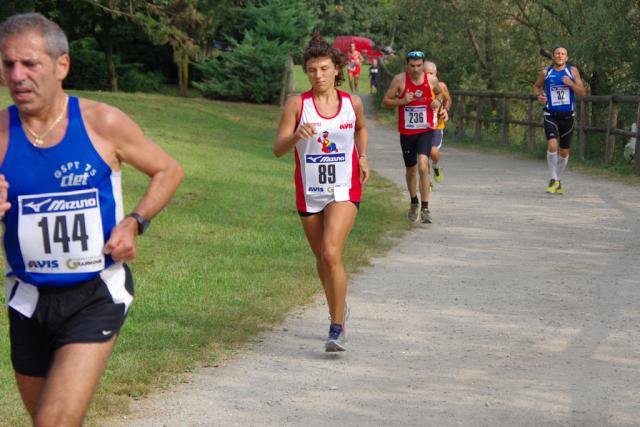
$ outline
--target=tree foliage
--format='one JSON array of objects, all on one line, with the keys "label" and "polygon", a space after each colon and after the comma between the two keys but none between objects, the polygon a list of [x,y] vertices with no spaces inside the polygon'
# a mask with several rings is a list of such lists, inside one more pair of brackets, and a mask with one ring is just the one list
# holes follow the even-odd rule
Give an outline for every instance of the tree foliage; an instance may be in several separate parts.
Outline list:
[{"label": "tree foliage", "polygon": [[640,89],[640,6],[637,0],[619,0],[605,5],[595,0],[444,0],[438,3],[438,8],[427,8],[420,0],[395,0],[398,12],[397,48],[403,52],[414,46],[422,47],[438,65],[447,82],[458,88],[513,90],[529,91],[539,69],[550,64],[551,51],[556,44],[563,44],[568,48],[571,62],[578,67],[593,94],[622,93],[638,93]]},{"label": "tree foliage", "polygon": [[308,40],[316,22],[315,16],[304,0],[269,0],[260,5],[251,5],[245,8],[241,19],[250,30],[245,30],[243,40],[228,39],[234,49],[215,58],[204,60],[198,66],[205,78],[204,82],[193,84],[207,96],[224,99],[241,100],[263,103],[275,102],[280,92],[283,72],[289,55],[299,55]]}]

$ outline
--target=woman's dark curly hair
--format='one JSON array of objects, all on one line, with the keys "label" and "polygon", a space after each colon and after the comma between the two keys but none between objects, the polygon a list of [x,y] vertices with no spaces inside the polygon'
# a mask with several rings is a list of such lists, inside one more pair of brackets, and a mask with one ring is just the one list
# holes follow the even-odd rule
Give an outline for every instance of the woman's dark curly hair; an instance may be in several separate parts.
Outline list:
[{"label": "woman's dark curly hair", "polygon": [[332,60],[333,64],[337,66],[339,71],[335,79],[335,86],[338,86],[345,81],[343,70],[344,67],[347,63],[347,57],[342,51],[329,45],[322,37],[319,32],[316,31],[313,35],[303,54],[303,67],[306,74],[306,64],[311,59],[323,57],[328,57]]}]

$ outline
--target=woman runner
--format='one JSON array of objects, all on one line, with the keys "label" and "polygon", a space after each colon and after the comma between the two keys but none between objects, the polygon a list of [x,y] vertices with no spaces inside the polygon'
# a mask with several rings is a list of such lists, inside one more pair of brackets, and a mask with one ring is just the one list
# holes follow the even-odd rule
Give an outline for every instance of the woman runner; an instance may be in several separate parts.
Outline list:
[{"label": "woman runner", "polygon": [[293,148],[296,162],[295,170],[296,204],[307,239],[316,258],[317,270],[327,298],[331,322],[325,348],[327,352],[345,351],[345,323],[348,312],[346,301],[347,277],[343,263],[342,255],[346,240],[355,221],[361,198],[362,188],[369,176],[367,156],[368,133],[365,124],[363,105],[360,98],[336,89],[345,80],[341,69],[348,63],[345,55],[325,42],[319,33],[315,33],[303,55],[303,65],[312,87],[310,91],[290,97],[283,110],[273,151],[277,157],[281,157]]}]

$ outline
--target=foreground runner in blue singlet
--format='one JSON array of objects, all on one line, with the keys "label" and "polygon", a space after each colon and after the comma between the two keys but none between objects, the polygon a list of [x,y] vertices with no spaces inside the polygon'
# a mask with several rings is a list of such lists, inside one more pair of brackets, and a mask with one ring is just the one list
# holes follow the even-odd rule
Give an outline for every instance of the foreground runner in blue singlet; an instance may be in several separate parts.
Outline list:
[{"label": "foreground runner in blue singlet", "polygon": [[[11,342],[11,358],[19,391],[34,424],[38,426],[77,426],[81,425],[133,298],[133,279],[125,263],[136,256],[136,236],[144,232],[152,218],[165,206],[181,181],[183,174],[181,167],[160,148],[145,138],[139,127],[120,110],[101,103],[67,96],[61,85],[69,70],[70,62],[67,38],[58,25],[37,13],[12,16],[0,26],[0,54],[2,61],[2,75],[14,104],[0,113],[0,212],[4,225],[4,249],[8,266],[6,282]],[[128,163],[152,178],[146,193],[129,215],[124,216],[121,186],[121,162]]]}]

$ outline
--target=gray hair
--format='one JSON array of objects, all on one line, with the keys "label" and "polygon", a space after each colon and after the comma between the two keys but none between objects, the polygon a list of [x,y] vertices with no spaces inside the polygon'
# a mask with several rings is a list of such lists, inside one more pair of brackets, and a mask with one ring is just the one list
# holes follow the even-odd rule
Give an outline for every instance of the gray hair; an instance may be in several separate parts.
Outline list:
[{"label": "gray hair", "polygon": [[30,32],[36,32],[47,41],[46,53],[54,60],[64,54],[69,54],[69,49],[68,40],[62,29],[54,22],[46,18],[39,13],[28,13],[11,16],[0,25],[0,48],[7,38],[14,35],[19,35]]},{"label": "gray hair", "polygon": [[431,61],[428,61],[424,63],[424,67],[426,71],[427,67],[433,67],[434,71],[435,70],[436,75],[437,73],[437,67],[435,63]]}]

